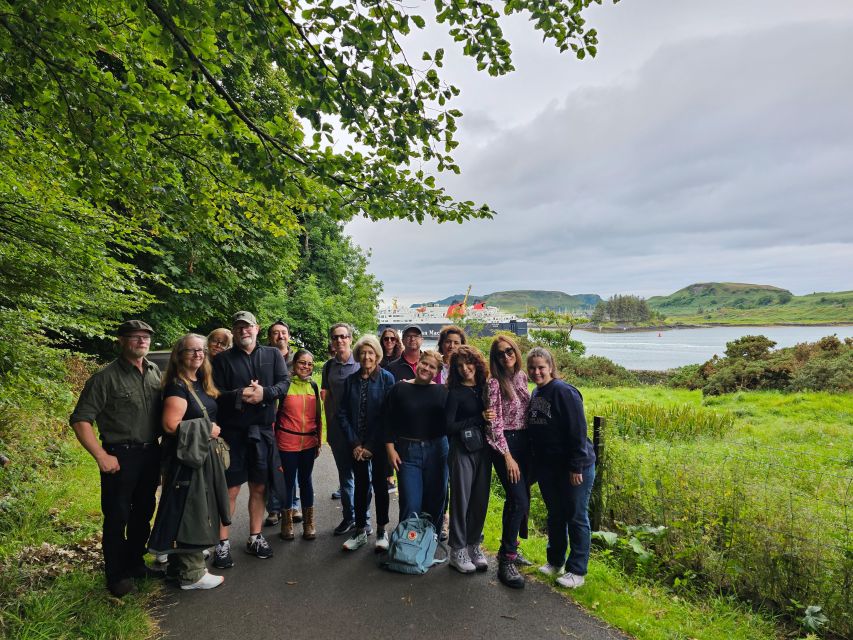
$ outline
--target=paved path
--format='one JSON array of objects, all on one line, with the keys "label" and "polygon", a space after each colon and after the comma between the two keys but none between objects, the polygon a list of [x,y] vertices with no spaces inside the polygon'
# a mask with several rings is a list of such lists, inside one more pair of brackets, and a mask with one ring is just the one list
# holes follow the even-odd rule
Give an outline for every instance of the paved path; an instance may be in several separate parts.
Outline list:
[{"label": "paved path", "polygon": [[[319,536],[314,542],[300,539],[301,525],[296,525],[297,539],[288,543],[277,538],[278,527],[264,529],[276,555],[264,561],[248,555],[242,550],[247,536],[246,487],[241,493],[231,535],[235,567],[217,572],[227,577],[223,585],[213,590],[184,592],[170,585],[156,614],[167,639],[206,638],[213,640],[257,640],[277,638],[318,640],[343,637],[429,639],[481,638],[523,640],[544,638],[623,639],[628,637],[607,626],[543,583],[529,579],[524,590],[507,589],[496,580],[496,559],[490,558],[490,572],[462,575],[444,565],[433,568],[425,576],[408,576],[379,569],[372,542],[356,552],[347,554],[340,549],[344,538],[332,536],[331,531],[340,520],[340,502],[328,499],[337,482],[333,459],[327,446],[316,463],[314,475]],[[391,523],[397,522],[397,498],[391,499]]]}]

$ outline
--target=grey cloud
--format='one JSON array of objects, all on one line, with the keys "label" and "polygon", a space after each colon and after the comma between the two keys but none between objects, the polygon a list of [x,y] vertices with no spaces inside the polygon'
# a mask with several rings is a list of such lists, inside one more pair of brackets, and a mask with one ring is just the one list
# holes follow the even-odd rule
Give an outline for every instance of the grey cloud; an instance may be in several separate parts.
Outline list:
[{"label": "grey cloud", "polygon": [[[849,288],[853,262],[853,88],[853,22],[788,24],[761,31],[691,39],[661,47],[643,65],[614,85],[576,89],[524,125],[496,133],[496,124],[486,112],[475,113],[471,124],[478,142],[459,154],[463,175],[442,180],[457,197],[488,202],[500,213],[493,222],[446,226],[429,223],[414,229],[402,223],[386,223],[388,235],[407,234],[425,246],[440,247],[419,273],[419,288],[425,279],[436,297],[472,282],[479,291],[513,288],[558,288],[568,292],[670,292],[695,280],[760,281],[802,291]],[[410,290],[406,275],[397,268],[411,253],[391,247],[374,247],[373,267],[390,293]]]}]

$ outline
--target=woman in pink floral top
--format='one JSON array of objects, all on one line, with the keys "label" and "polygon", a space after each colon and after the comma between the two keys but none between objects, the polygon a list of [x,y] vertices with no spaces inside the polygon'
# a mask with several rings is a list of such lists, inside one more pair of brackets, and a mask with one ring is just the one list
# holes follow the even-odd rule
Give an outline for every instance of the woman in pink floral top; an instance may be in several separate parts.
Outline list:
[{"label": "woman in pink floral top", "polygon": [[498,577],[501,582],[509,587],[520,588],[524,587],[524,579],[517,569],[517,565],[530,565],[518,550],[518,537],[520,529],[528,514],[529,508],[529,490],[528,479],[529,447],[526,429],[526,410],[530,398],[527,376],[521,367],[521,353],[516,343],[509,336],[499,335],[493,340],[490,350],[490,369],[491,377],[488,381],[490,427],[486,429],[486,439],[492,449],[492,459],[495,470],[504,488],[506,497],[503,509],[501,545],[498,553],[499,565]]}]

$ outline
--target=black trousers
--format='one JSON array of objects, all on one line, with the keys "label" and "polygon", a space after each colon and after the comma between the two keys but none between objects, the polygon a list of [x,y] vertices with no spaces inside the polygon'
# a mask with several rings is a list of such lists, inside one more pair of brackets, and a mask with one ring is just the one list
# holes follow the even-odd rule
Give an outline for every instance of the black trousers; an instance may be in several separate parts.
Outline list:
[{"label": "black trousers", "polygon": [[385,527],[389,521],[389,505],[390,501],[386,482],[387,474],[387,458],[384,451],[380,451],[369,461],[353,461],[354,485],[354,505],[357,528],[365,528],[367,520],[366,515],[369,509],[370,488],[372,484],[375,503],[375,514],[377,527]]},{"label": "black trousers", "polygon": [[118,459],[120,470],[113,474],[101,473],[101,506],[104,517],[102,546],[104,555],[105,571],[107,583],[111,584],[127,577],[132,570],[144,565],[144,558],[151,529],[151,520],[155,510],[155,495],[160,475],[160,449],[157,445],[144,448],[127,448],[122,445],[105,445],[105,450]]},{"label": "black trousers", "polygon": [[525,430],[506,430],[504,433],[509,450],[519,467],[520,471],[520,478],[518,482],[514,483],[509,482],[507,469],[504,456],[497,451],[491,450],[492,459],[495,470],[505,491],[505,499],[502,516],[502,526],[501,545],[499,551],[499,555],[511,555],[517,553],[518,543],[518,538],[528,516],[530,499],[529,470],[530,456],[528,435]]}]

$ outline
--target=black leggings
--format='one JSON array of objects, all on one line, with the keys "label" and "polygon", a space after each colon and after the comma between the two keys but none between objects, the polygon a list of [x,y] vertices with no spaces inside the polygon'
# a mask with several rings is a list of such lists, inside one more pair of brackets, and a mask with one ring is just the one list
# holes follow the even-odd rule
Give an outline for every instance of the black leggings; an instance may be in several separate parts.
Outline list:
[{"label": "black leggings", "polygon": [[510,483],[508,477],[504,456],[493,449],[492,454],[493,465],[504,489],[506,497],[503,507],[501,545],[499,551],[499,555],[511,555],[517,552],[519,532],[528,516],[530,495],[529,490],[529,447],[528,434],[523,430],[505,430],[504,434],[510,452],[520,469],[520,477],[518,482]]}]

